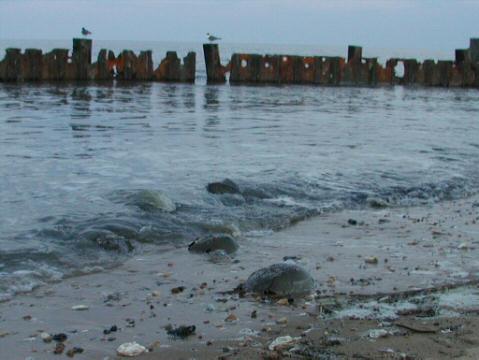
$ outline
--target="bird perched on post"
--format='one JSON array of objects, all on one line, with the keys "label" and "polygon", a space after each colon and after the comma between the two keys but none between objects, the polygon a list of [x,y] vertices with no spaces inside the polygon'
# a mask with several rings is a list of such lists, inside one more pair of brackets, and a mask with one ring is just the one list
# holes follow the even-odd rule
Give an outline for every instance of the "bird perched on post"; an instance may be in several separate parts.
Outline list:
[{"label": "bird perched on post", "polygon": [[82,28],[81,32],[83,36],[87,36],[92,34],[90,31],[83,27]]},{"label": "bird perched on post", "polygon": [[218,41],[216,40],[221,40],[221,38],[215,36],[209,33],[205,34],[208,36],[208,40],[211,42]]}]

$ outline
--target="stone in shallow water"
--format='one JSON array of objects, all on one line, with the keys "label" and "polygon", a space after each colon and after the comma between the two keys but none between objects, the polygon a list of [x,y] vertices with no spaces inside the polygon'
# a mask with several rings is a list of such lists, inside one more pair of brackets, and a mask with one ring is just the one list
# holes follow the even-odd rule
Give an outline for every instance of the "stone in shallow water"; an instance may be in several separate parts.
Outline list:
[{"label": "stone in shallow water", "polygon": [[200,238],[191,243],[188,247],[189,251],[200,253],[210,253],[218,250],[222,250],[228,254],[236,252],[239,246],[235,239],[233,237],[226,235],[211,235],[206,237]]},{"label": "stone in shallow water", "polygon": [[207,187],[207,191],[214,194],[239,194],[240,192],[238,185],[231,180],[227,179],[224,180],[220,182],[213,182],[208,184]]},{"label": "stone in shallow water", "polygon": [[213,263],[217,264],[226,263],[230,262],[232,260],[230,256],[223,250],[214,250],[216,251],[209,252],[208,255],[208,260]]},{"label": "stone in shallow water", "polygon": [[159,210],[167,212],[173,212],[176,210],[176,206],[174,202],[163,193],[158,191],[150,190],[139,190],[129,196],[128,200],[128,204],[136,206],[145,211],[150,211]]},{"label": "stone in shallow water", "polygon": [[372,197],[374,198],[368,198],[367,201],[368,205],[372,208],[380,209],[383,208],[387,208],[389,205],[386,201],[380,198],[376,198]]},{"label": "stone in shallow water", "polygon": [[91,229],[83,232],[79,234],[79,237],[90,241],[97,244],[101,248],[108,251],[127,252],[131,252],[134,248],[132,242],[128,239],[111,231],[103,229]]},{"label": "stone in shallow water", "polygon": [[247,291],[264,294],[279,296],[299,296],[306,295],[312,292],[314,288],[314,281],[308,272],[298,265],[290,263],[278,263],[259,270],[250,275],[245,284],[245,288]]}]

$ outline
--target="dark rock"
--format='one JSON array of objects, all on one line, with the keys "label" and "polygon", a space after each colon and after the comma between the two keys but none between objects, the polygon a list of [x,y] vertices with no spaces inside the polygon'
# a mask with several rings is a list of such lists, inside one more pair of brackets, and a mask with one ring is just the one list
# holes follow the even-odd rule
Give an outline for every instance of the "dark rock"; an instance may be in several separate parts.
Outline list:
[{"label": "dark rock", "polygon": [[354,226],[358,224],[357,220],[353,219],[348,219],[348,224]]},{"label": "dark rock", "polygon": [[329,336],[331,337],[326,338],[325,343],[326,346],[336,346],[341,345],[344,341],[344,339],[339,337],[333,336]]},{"label": "dark rock", "polygon": [[385,200],[378,198],[368,198],[367,201],[368,204],[371,208],[380,209],[388,207],[389,205]]},{"label": "dark rock", "polygon": [[180,286],[178,287],[172,288],[171,291],[172,294],[178,294],[184,291],[185,289],[185,287],[184,286]]},{"label": "dark rock", "polygon": [[68,337],[67,336],[67,335],[63,333],[60,333],[53,335],[52,339],[57,342],[62,342],[66,341]]},{"label": "dark rock", "polygon": [[278,263],[265,268],[263,268],[251,274],[244,285],[246,291],[269,295],[282,296],[299,296],[308,294],[312,292],[314,287],[314,281],[310,274],[301,267],[295,264],[287,263]]},{"label": "dark rock", "polygon": [[65,348],[65,345],[63,343],[59,342],[60,343],[57,343],[54,350],[54,354],[62,354]]},{"label": "dark rock", "polygon": [[66,355],[69,357],[74,357],[75,354],[80,354],[84,352],[84,349],[79,347],[74,347],[66,352]]},{"label": "dark rock", "polygon": [[236,252],[239,246],[234,238],[230,236],[226,235],[211,235],[206,237],[197,239],[188,246],[188,250],[192,252],[203,253],[209,253],[218,250],[222,250],[229,254]]},{"label": "dark rock", "polygon": [[107,329],[103,330],[103,334],[107,335],[111,333],[111,332],[115,332],[118,331],[118,327],[115,325],[114,325],[109,328],[111,329]]},{"label": "dark rock", "polygon": [[299,256],[284,256],[283,259],[283,261],[291,260],[293,261],[297,261],[301,259],[303,257]]},{"label": "dark rock", "polygon": [[237,184],[232,181],[233,180],[226,179],[224,181],[218,182],[209,183],[207,186],[207,191],[214,194],[240,194],[240,190]]},{"label": "dark rock", "polygon": [[165,328],[167,332],[167,334],[174,337],[185,338],[189,336],[194,334],[197,326],[193,325],[187,326],[183,325],[176,328],[174,328],[170,325],[167,325]]},{"label": "dark rock", "polygon": [[230,262],[231,262],[231,258],[228,254],[228,253],[223,250],[215,250],[207,253],[208,257],[208,261],[209,261],[216,264],[224,264]]},{"label": "dark rock", "polygon": [[88,230],[80,233],[80,237],[88,240],[95,243],[100,247],[105,250],[109,251],[124,252],[122,253],[131,252],[134,248],[134,247],[130,240],[107,229],[102,229],[96,230]]}]

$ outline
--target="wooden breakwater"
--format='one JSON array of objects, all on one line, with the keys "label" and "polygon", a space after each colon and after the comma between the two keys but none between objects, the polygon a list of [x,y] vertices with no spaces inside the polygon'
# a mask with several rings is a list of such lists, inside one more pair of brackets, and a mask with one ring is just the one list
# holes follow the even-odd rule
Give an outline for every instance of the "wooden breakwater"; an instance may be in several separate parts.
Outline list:
[{"label": "wooden breakwater", "polygon": [[[391,58],[382,66],[375,57],[362,57],[362,46],[349,46],[347,59],[337,56],[263,55],[257,54],[235,53],[227,65],[221,64],[218,44],[203,44],[208,84],[226,83],[228,77],[231,84],[300,84],[345,86],[410,85],[479,88],[479,38],[472,38],[468,49],[455,49],[455,60],[435,60],[429,59],[422,62],[412,58]],[[106,81],[110,80],[133,81],[185,82],[194,84],[196,76],[196,52],[190,52],[181,60],[175,51],[169,51],[158,67],[154,70],[151,51],[141,51],[137,54],[130,50],[124,50],[116,56],[113,51],[105,49],[100,51],[96,62],[92,63],[92,39],[73,39],[73,48],[71,54],[68,49],[55,49],[44,54],[42,50],[9,48],[0,64],[0,81],[8,82],[59,81]],[[402,72],[397,71],[399,66],[403,68]]]},{"label": "wooden breakwater", "polygon": [[73,49],[70,57],[68,49],[54,49],[47,53],[43,54],[42,50],[34,49],[27,49],[22,53],[21,49],[13,48],[7,49],[4,59],[0,62],[0,81],[9,82],[56,81],[83,81],[88,80],[103,81],[108,80],[145,81],[178,82],[194,83],[196,71],[196,53],[190,52],[183,59],[183,64],[175,51],[169,51],[156,69],[153,68],[152,51],[141,51],[138,55],[130,50],[123,50],[117,57],[112,50],[102,49],[99,53],[96,63],[92,63],[92,39],[73,39]]},{"label": "wooden breakwater", "polygon": [[[362,46],[348,46],[348,60],[342,57],[320,56],[270,55],[239,53],[233,54],[230,63],[224,66],[220,62],[219,48],[217,44],[203,44],[208,83],[225,83],[228,72],[230,84],[299,84],[361,86],[392,85],[415,85],[445,87],[472,87],[479,88],[479,39],[471,39],[469,49],[456,49],[454,61],[437,61],[430,59],[420,62],[415,59],[407,58],[390,58],[384,66],[379,63],[377,58],[366,58],[362,56]],[[402,65],[404,70],[402,75],[397,70],[398,65]]]}]

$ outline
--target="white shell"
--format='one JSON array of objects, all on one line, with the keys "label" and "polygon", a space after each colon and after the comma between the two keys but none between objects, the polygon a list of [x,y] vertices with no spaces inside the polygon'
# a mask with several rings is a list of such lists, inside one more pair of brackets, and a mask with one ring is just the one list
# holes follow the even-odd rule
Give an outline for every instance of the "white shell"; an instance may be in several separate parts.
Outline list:
[{"label": "white shell", "polygon": [[134,357],[143,354],[147,349],[143,346],[135,342],[131,342],[127,343],[124,343],[120,345],[117,349],[117,354],[121,356],[130,357]]}]

